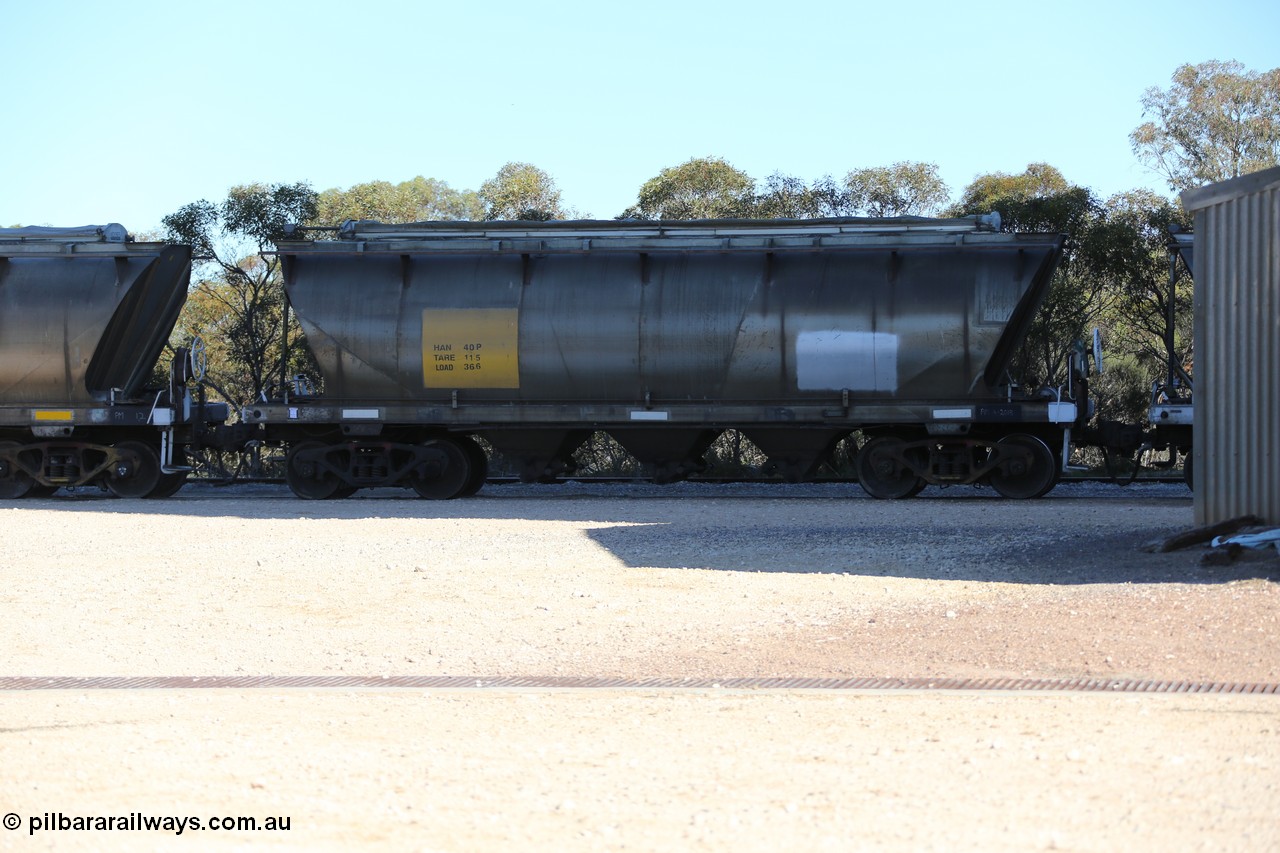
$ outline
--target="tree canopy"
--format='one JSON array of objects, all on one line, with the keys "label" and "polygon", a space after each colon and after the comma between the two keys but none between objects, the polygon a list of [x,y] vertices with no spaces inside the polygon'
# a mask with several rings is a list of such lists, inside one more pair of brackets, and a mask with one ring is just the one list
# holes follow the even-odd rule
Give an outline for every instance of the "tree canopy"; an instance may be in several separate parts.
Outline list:
[{"label": "tree canopy", "polygon": [[953,213],[957,211],[973,212],[987,212],[996,208],[996,203],[1023,202],[1037,198],[1043,198],[1067,192],[1072,186],[1057,168],[1044,163],[1032,163],[1020,174],[997,172],[977,177],[963,190],[960,199],[952,209]]},{"label": "tree canopy", "polygon": [[[1192,320],[1192,282],[1188,276],[1181,274],[1171,294],[1170,289],[1170,262],[1167,249],[1171,225],[1189,231],[1191,218],[1176,204],[1147,190],[1135,190],[1109,198],[1105,204],[1107,240],[1113,254],[1110,263],[1115,299],[1113,315],[1116,347],[1142,364],[1150,377],[1158,376],[1165,364],[1173,363],[1176,372],[1191,360]],[[1167,326],[1170,312],[1175,320],[1172,327]]]},{"label": "tree canopy", "polygon": [[749,175],[717,157],[694,158],[677,166],[663,169],[658,175],[645,182],[640,189],[637,204],[623,215],[643,219],[697,219],[746,217],[752,214],[755,198],[755,182]]},{"label": "tree canopy", "polygon": [[1141,98],[1144,116],[1153,117],[1133,131],[1129,140],[1138,159],[1165,177],[1174,192],[1231,178],[1280,164],[1280,68],[1260,73],[1247,70],[1237,61],[1210,61],[1196,65],[1184,64],[1174,72],[1170,89],[1148,88]]},{"label": "tree canopy", "polygon": [[936,164],[899,162],[887,167],[856,169],[847,174],[844,183],[847,207],[857,214],[875,217],[892,217],[908,215],[933,216],[949,202],[950,191],[940,176]]},{"label": "tree canopy", "polygon": [[948,202],[949,192],[935,164],[899,162],[890,166],[850,171],[842,184],[827,176],[809,183],[800,178],[775,171],[759,185],[750,175],[718,157],[703,157],[664,169],[641,187],[636,204],[619,217],[646,219],[786,218],[797,219],[857,215],[884,217],[907,215],[931,215]]},{"label": "tree canopy", "polygon": [[211,367],[208,379],[218,393],[231,403],[244,404],[260,397],[270,384],[275,370],[282,361],[300,369],[308,355],[304,347],[289,349],[284,330],[284,296],[274,242],[284,237],[285,224],[311,221],[317,216],[317,196],[307,184],[250,184],[232,187],[226,199],[217,204],[201,199],[164,218],[165,239],[192,244],[198,264],[197,282],[171,341],[184,346],[195,336],[204,338],[209,349]]},{"label": "tree canopy", "polygon": [[571,218],[576,214],[561,204],[561,194],[553,178],[545,171],[529,163],[509,162],[500,169],[496,176],[481,185],[478,196],[484,210],[484,218],[490,220],[530,220],[541,221]]},{"label": "tree canopy", "polygon": [[845,215],[845,195],[837,184],[827,176],[809,184],[800,178],[776,172],[764,180],[764,186],[755,195],[751,205],[750,215],[759,218],[807,219]]},{"label": "tree canopy", "polygon": [[1070,184],[1058,170],[1044,164],[1032,164],[1020,175],[997,173],[976,178],[962,193],[961,200],[950,212],[960,216],[999,211],[1005,231],[1055,233],[1068,236],[1064,255],[1045,298],[1010,370],[1014,378],[1027,385],[1058,385],[1066,379],[1066,361],[1076,340],[1083,339],[1089,326],[1098,321],[1106,304],[1105,279],[1101,264],[1105,254],[1095,242],[1095,230],[1105,212],[1090,190]]},{"label": "tree canopy", "polygon": [[330,188],[320,193],[317,200],[317,213],[313,225],[335,226],[344,221],[367,219],[390,223],[400,223],[435,220],[478,220],[484,218],[484,205],[475,191],[454,189],[442,180],[419,176],[395,185],[386,181],[374,181],[354,185],[347,189]]}]

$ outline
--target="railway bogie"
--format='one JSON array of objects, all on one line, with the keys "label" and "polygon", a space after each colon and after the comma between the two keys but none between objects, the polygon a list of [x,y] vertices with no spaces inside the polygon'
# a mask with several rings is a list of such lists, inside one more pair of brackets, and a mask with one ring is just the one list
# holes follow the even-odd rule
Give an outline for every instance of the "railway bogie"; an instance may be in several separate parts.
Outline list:
[{"label": "railway bogie", "polygon": [[474,495],[482,486],[487,475],[487,456],[477,443],[466,435],[423,434],[418,441],[402,434],[399,439],[347,438],[324,440],[307,439],[290,443],[285,462],[285,479],[292,491],[300,498],[314,500],[346,497],[363,488],[407,487],[425,499],[444,500]]},{"label": "railway bogie", "polygon": [[1048,493],[1058,481],[1061,470],[1061,459],[1041,436],[1021,432],[994,433],[985,438],[972,437],[943,439],[933,437],[917,438],[899,433],[875,435],[862,446],[857,459],[858,476],[865,490],[874,497],[889,499],[912,497],[928,485],[988,485],[1003,497],[1018,499],[1036,498]]}]

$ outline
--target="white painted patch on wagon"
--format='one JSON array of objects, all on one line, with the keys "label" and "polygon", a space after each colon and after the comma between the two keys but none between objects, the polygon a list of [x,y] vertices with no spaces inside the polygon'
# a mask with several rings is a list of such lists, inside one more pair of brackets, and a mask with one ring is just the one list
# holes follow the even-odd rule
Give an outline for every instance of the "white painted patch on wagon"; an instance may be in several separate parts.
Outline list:
[{"label": "white painted patch on wagon", "polygon": [[1077,415],[1077,411],[1075,403],[1068,403],[1056,402],[1048,404],[1048,418],[1051,423],[1066,423],[1075,422]]},{"label": "white painted patch on wagon", "polygon": [[796,369],[797,385],[800,390],[834,390],[896,392],[898,388],[898,336],[893,333],[839,330],[801,331],[796,338]]}]

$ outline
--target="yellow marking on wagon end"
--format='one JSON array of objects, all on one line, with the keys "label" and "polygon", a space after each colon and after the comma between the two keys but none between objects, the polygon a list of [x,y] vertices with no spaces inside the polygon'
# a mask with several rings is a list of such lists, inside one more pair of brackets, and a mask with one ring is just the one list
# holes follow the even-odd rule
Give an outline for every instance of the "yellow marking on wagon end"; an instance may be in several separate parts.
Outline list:
[{"label": "yellow marking on wagon end", "polygon": [[518,339],[518,309],[425,309],[422,320],[423,387],[430,389],[519,389]]},{"label": "yellow marking on wagon end", "polygon": [[37,422],[69,422],[73,420],[73,412],[69,410],[35,410],[33,413],[33,419]]}]

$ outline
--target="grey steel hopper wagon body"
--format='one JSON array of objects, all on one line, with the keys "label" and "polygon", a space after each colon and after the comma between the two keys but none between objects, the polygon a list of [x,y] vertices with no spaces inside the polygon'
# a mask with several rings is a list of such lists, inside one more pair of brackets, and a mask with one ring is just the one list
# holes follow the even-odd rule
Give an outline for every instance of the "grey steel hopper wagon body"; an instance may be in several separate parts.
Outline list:
[{"label": "grey steel hopper wagon body", "polygon": [[572,451],[594,430],[606,430],[664,481],[697,473],[704,450],[724,429],[738,429],[768,455],[770,470],[792,481],[810,477],[838,441],[858,429],[869,440],[861,452],[860,477],[880,497],[906,497],[929,483],[988,481],[1014,497],[1041,493],[1056,481],[1060,449],[1078,411],[1069,394],[1020,398],[1006,381],[1006,368],[1037,310],[1062,251],[1060,235],[1001,233],[993,216],[958,219],[648,222],[345,223],[335,239],[280,242],[287,296],[323,376],[319,394],[296,393],[245,410],[245,421],[262,424],[267,441],[292,444],[287,476],[296,493],[323,498],[365,485],[408,484],[427,497],[451,497],[478,489],[485,459],[469,436],[481,437],[521,465],[524,479],[545,479],[567,471]]},{"label": "grey steel hopper wagon body", "polygon": [[132,242],[120,224],[96,227],[0,229],[0,497],[48,494],[60,486],[102,485],[124,497],[158,497],[177,491],[187,474],[180,455],[197,421],[225,421],[226,406],[199,408],[179,381],[163,388],[152,387],[152,373],[185,300],[191,268],[190,246]]}]

